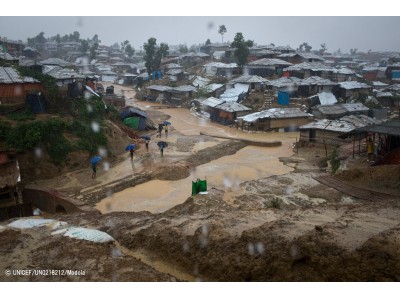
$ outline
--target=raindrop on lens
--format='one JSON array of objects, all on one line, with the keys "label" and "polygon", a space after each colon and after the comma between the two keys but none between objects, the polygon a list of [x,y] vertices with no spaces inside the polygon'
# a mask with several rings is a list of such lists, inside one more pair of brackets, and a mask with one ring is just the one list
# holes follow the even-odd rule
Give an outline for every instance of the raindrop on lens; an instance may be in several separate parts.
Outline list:
[{"label": "raindrop on lens", "polygon": [[98,150],[99,155],[102,157],[107,157],[108,154],[106,149],[103,147],[99,147]]},{"label": "raindrop on lens", "polygon": [[188,242],[184,242],[183,246],[183,250],[185,253],[189,252],[190,246],[189,248],[189,243]]},{"label": "raindrop on lens", "polygon": [[256,249],[257,251],[260,255],[264,254],[265,249],[264,248],[264,244],[262,242],[258,242],[256,245]]},{"label": "raindrop on lens", "polygon": [[92,127],[93,132],[99,132],[100,130],[100,125],[96,122],[93,121],[91,124],[91,129]]},{"label": "raindrop on lens", "polygon": [[42,149],[40,148],[35,148],[34,150],[34,154],[37,159],[41,159],[42,157]]},{"label": "raindrop on lens", "polygon": [[253,243],[248,243],[247,248],[249,256],[250,255],[254,255],[255,253],[255,249]]},{"label": "raindrop on lens", "polygon": [[115,248],[113,248],[111,252],[112,256],[115,257],[121,257],[122,255],[121,251],[119,249]]},{"label": "raindrop on lens", "polygon": [[87,108],[88,113],[92,113],[93,111],[93,106],[89,104],[88,103]]},{"label": "raindrop on lens", "polygon": [[224,176],[223,182],[224,182],[225,187],[230,188],[231,188],[232,184],[231,180],[228,176]]},{"label": "raindrop on lens", "polygon": [[110,166],[109,162],[105,162],[103,165],[104,172],[105,171],[109,171],[110,167]]}]

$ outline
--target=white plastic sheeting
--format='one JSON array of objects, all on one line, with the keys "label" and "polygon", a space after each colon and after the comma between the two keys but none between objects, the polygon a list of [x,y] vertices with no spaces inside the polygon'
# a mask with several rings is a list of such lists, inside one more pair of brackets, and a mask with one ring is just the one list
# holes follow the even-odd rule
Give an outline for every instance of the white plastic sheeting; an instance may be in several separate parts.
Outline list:
[{"label": "white plastic sheeting", "polygon": [[64,236],[77,239],[91,241],[97,243],[104,243],[114,241],[114,240],[111,236],[104,232],[98,230],[79,227],[71,227],[66,230]]},{"label": "white plastic sheeting", "polygon": [[[68,223],[62,221],[58,221],[53,219],[38,219],[30,218],[28,219],[19,219],[7,225],[7,227],[19,229],[30,229],[39,227],[48,226],[52,231],[51,235],[56,235],[63,234],[63,236],[83,240],[85,240],[97,243],[104,243],[114,241],[114,238],[104,232],[95,229],[91,229],[80,227],[67,227]],[[6,229],[4,226],[0,226],[0,232]]]}]

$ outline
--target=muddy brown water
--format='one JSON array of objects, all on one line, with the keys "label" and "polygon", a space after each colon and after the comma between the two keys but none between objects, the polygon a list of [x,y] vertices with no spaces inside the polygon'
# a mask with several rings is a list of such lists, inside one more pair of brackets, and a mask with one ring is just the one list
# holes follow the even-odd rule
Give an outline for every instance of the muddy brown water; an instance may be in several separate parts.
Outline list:
[{"label": "muddy brown water", "polygon": [[[298,137],[298,133],[283,133],[278,132],[272,133],[249,133],[211,122],[201,118],[189,110],[181,108],[161,109],[162,112],[171,116],[169,120],[172,124],[173,129],[183,135],[199,135],[200,131],[207,134],[215,134],[232,138],[239,138],[260,141],[282,141],[282,146],[276,147],[269,147],[247,146],[233,155],[222,157],[209,163],[196,167],[187,178],[175,181],[169,181],[153,180],[119,192],[101,200],[95,207],[104,214],[115,211],[130,211],[134,212],[147,211],[154,213],[161,213],[185,201],[191,194],[192,181],[199,179],[207,179],[208,189],[215,188],[229,192],[231,197],[242,192],[239,186],[242,182],[270,176],[286,174],[293,170],[291,167],[283,165],[277,158],[293,155],[292,145]],[[145,110],[152,109],[153,103],[130,100],[132,105],[138,106]],[[214,146],[216,142],[200,142],[195,145],[194,151]],[[168,147],[164,154],[173,156],[173,153],[168,153]],[[172,133],[167,140],[176,138]],[[124,166],[123,171],[128,173],[128,167]],[[114,169],[113,173],[118,172]]]}]

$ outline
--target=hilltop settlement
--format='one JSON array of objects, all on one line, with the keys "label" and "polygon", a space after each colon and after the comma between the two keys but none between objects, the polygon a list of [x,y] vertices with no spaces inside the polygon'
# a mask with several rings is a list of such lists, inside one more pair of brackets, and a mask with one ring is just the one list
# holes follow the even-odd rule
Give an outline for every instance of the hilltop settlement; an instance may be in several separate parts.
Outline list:
[{"label": "hilltop settlement", "polygon": [[[1,269],[66,269],[81,270],[80,276],[8,276],[0,274],[1,281],[400,281],[400,53],[350,50],[351,53],[329,52],[325,46],[315,52],[306,42],[295,49],[289,46],[260,45],[237,34],[233,43],[206,43],[192,46],[157,44],[156,39],[150,38],[141,51],[135,51],[128,41],[104,46],[96,35],[91,39],[83,39],[76,33],[69,35],[46,38],[43,33],[25,43],[0,36],[0,233]],[[174,181],[187,179],[205,166],[215,166],[206,177],[208,185],[203,192],[194,191],[179,202],[177,192],[159,203],[134,209],[141,201],[117,210],[118,203],[100,206],[104,200],[147,184],[155,184],[142,195],[157,195],[157,186],[167,194]],[[232,166],[243,171],[236,184],[227,183],[226,177],[219,183],[216,173],[230,158],[249,167]],[[89,161],[96,156],[103,167],[91,170]],[[132,145],[132,156],[127,158],[126,145]],[[266,166],[255,171],[257,163]],[[130,195],[139,195],[135,189]],[[160,196],[153,196],[155,203]]]}]

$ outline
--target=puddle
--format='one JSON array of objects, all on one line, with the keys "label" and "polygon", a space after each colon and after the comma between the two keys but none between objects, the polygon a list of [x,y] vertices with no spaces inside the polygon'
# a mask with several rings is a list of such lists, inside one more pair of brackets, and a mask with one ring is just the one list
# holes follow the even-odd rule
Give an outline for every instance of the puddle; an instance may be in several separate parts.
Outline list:
[{"label": "puddle", "polygon": [[[161,213],[186,200],[191,194],[192,181],[199,179],[207,179],[208,189],[215,188],[229,192],[240,193],[239,184],[245,181],[254,180],[269,176],[286,174],[293,170],[291,167],[283,165],[277,158],[293,155],[292,145],[299,136],[299,132],[285,133],[274,132],[264,133],[249,133],[225,126],[200,118],[190,111],[182,108],[160,109],[160,111],[171,116],[169,120],[172,124],[171,137],[168,138],[169,143],[177,137],[173,136],[178,133],[182,135],[200,135],[200,132],[212,135],[216,135],[234,138],[250,139],[258,141],[282,141],[282,147],[267,147],[247,146],[233,155],[222,157],[209,163],[196,167],[188,178],[176,181],[165,181],[155,180],[126,189],[102,200],[95,206],[101,213],[108,213],[114,211],[148,211],[152,213]],[[144,109],[155,104],[133,100],[133,92],[124,92],[129,100],[129,105],[134,105]],[[132,172],[127,165],[112,171],[108,176],[117,180],[120,174]],[[196,143],[191,151],[198,151],[216,145],[217,141]],[[173,160],[178,159],[177,152],[167,149],[166,158]]]},{"label": "puddle", "polygon": [[146,211],[153,213],[161,213],[185,201],[191,194],[191,184],[198,179],[207,179],[208,189],[213,188],[240,193],[240,183],[274,175],[282,175],[290,172],[293,168],[283,165],[278,158],[283,155],[290,155],[291,151],[290,145],[286,142],[280,147],[267,148],[263,147],[249,146],[242,149],[233,155],[223,157],[206,164],[199,166],[192,172],[190,176],[184,179],[175,181],[169,181],[153,180],[124,190],[102,200],[95,206],[101,213],[108,213],[114,211],[129,211],[133,212]]}]

